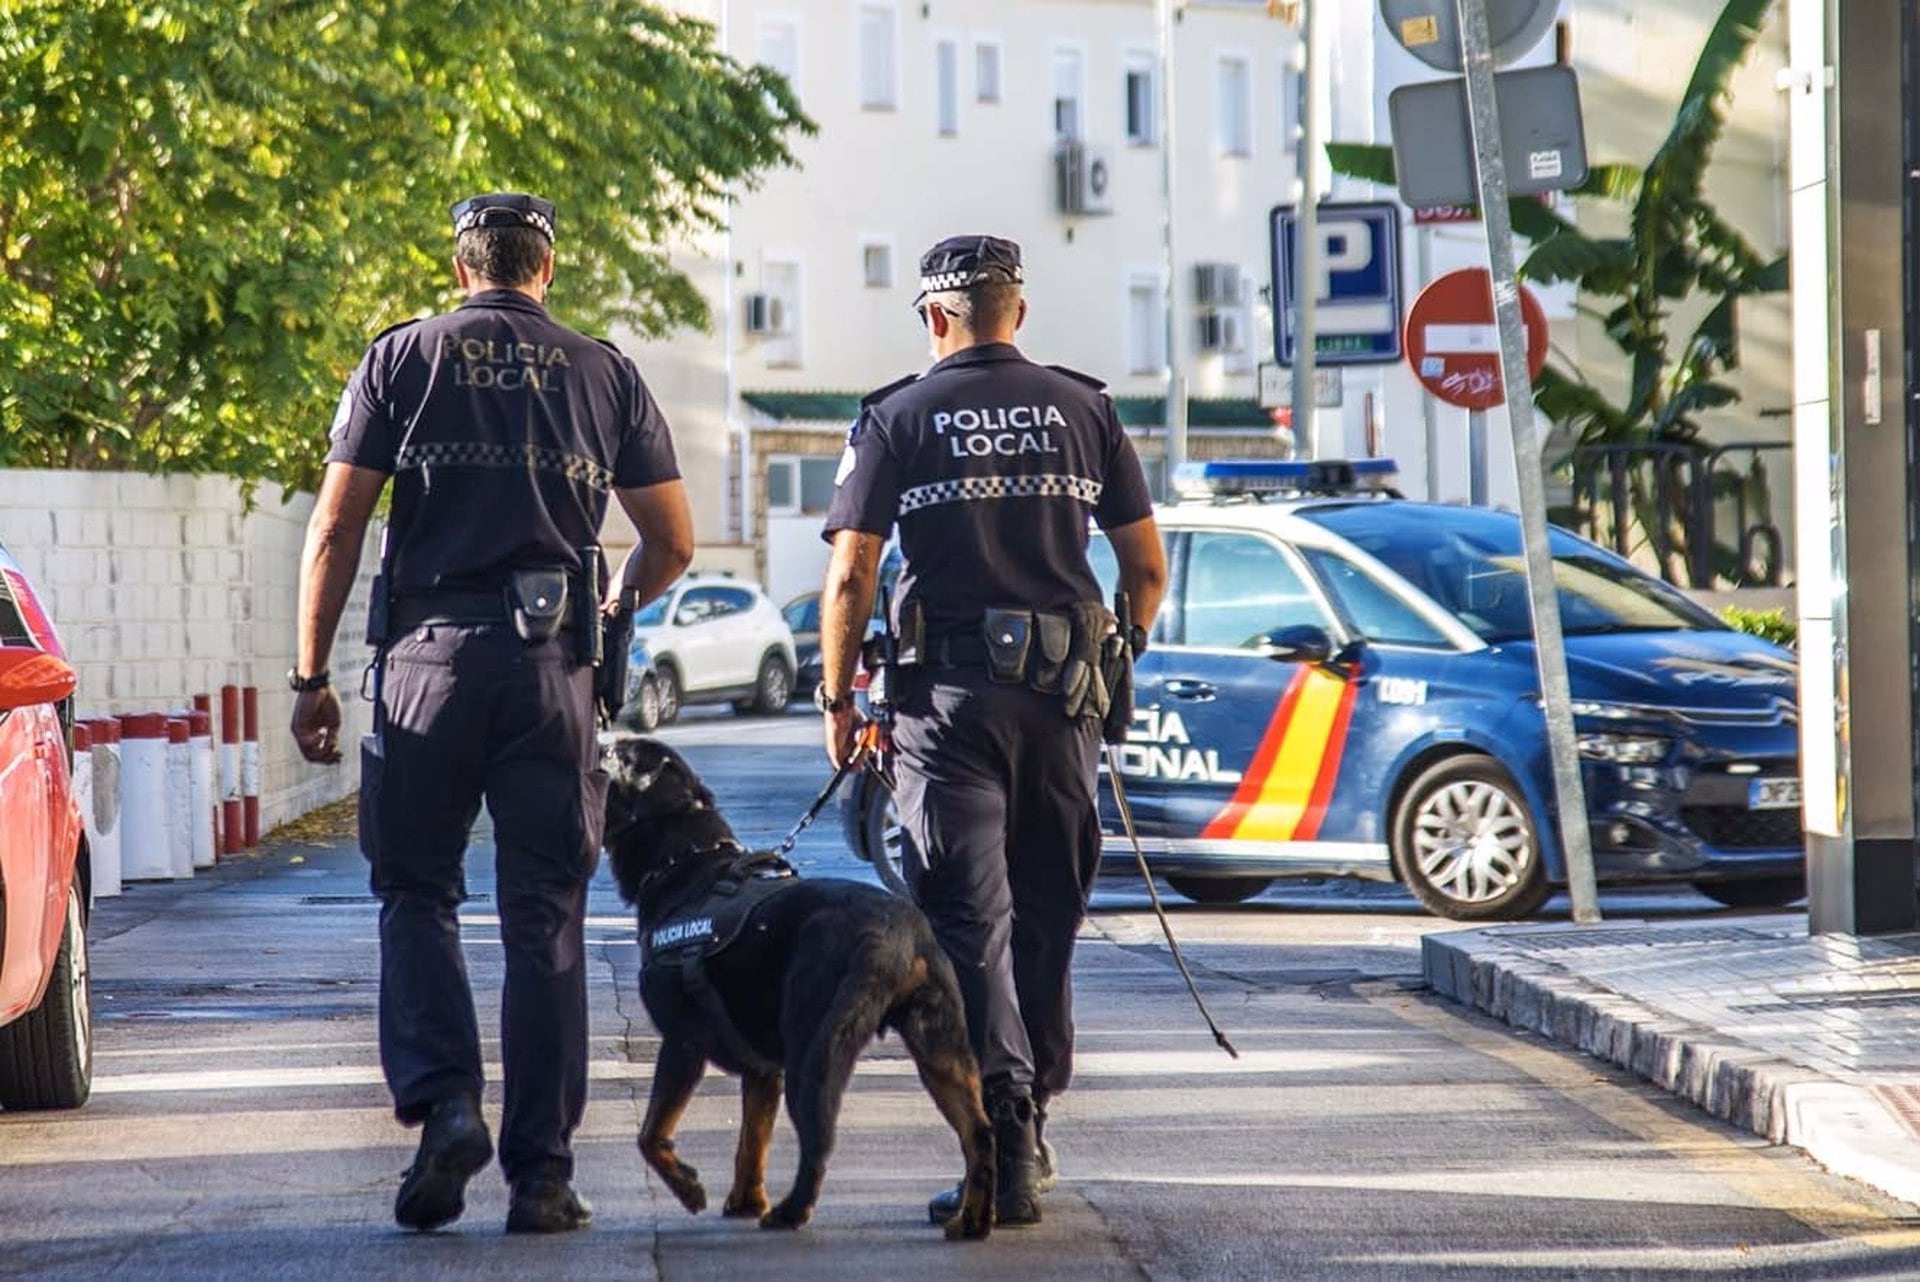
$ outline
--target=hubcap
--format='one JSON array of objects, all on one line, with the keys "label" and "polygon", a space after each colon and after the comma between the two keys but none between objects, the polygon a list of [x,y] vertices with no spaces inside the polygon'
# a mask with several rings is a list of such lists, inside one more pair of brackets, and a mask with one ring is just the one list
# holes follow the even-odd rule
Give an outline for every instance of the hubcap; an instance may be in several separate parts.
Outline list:
[{"label": "hubcap", "polygon": [[784,667],[776,662],[770,664],[765,683],[767,702],[771,707],[778,708],[783,707],[788,701],[788,679]]},{"label": "hubcap", "polygon": [[70,948],[71,970],[71,999],[73,1004],[76,1047],[83,1069],[90,1077],[91,1040],[90,971],[86,939],[79,903],[78,885],[69,894],[68,924],[71,940]]},{"label": "hubcap", "polygon": [[1461,780],[1434,793],[1425,800],[1414,817],[1412,840],[1417,867],[1425,880],[1438,892],[1462,903],[1479,903],[1502,897],[1523,882],[1531,870],[1534,854],[1525,812],[1505,790],[1485,781]]},{"label": "hubcap", "polygon": [[678,695],[677,686],[672,677],[664,676],[659,681],[657,690],[658,714],[662,720],[671,720],[677,711],[678,703]]},{"label": "hubcap", "polygon": [[642,719],[650,723],[657,722],[660,714],[660,692],[656,683],[644,680],[639,693],[639,703]]}]

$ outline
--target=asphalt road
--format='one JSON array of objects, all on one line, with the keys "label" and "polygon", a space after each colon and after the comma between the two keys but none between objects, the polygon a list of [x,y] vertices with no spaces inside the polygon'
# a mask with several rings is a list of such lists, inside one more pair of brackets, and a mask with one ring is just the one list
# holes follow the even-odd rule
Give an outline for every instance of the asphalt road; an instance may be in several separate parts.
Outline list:
[{"label": "asphalt road", "polygon": [[[1913,1213],[1601,1067],[1471,1017],[1420,990],[1417,941],[1441,924],[1388,888],[1281,887],[1232,910],[1177,906],[1172,914],[1208,997],[1242,1054],[1229,1061],[1197,1021],[1137,888],[1103,884],[1076,963],[1081,1056],[1077,1085],[1053,1110],[1064,1176],[1040,1227],[949,1245],[924,1222],[923,1199],[957,1173],[957,1150],[891,1039],[868,1052],[843,1111],[840,1142],[813,1227],[785,1236],[681,1209],[643,1169],[632,1146],[656,1044],[636,994],[633,924],[603,873],[591,901],[593,1096],[579,1140],[579,1185],[598,1208],[592,1230],[549,1241],[504,1238],[505,1187],[490,1173],[473,1182],[467,1216],[449,1232],[420,1237],[393,1228],[390,1199],[414,1139],[391,1122],[375,1047],[375,911],[351,837],[315,833],[186,884],[143,886],[98,907],[94,926],[99,1058],[94,1101],[71,1115],[0,1115],[0,1275],[11,1277],[264,1278],[1374,1278],[1909,1277],[1920,1275],[1920,1225]],[[761,723],[701,713],[667,732],[706,775],[744,840],[777,841],[825,779],[811,716]],[[501,968],[491,904],[490,850],[477,843],[463,925],[484,1028],[494,1028]],[[681,1131],[680,1153],[724,1183],[737,1113],[729,1082],[710,1077]],[[807,875],[859,875],[830,812],[795,851]],[[1606,898],[1610,914],[1705,914],[1709,902],[1677,893]],[[772,1155],[776,1197],[795,1157],[783,1120]]]}]

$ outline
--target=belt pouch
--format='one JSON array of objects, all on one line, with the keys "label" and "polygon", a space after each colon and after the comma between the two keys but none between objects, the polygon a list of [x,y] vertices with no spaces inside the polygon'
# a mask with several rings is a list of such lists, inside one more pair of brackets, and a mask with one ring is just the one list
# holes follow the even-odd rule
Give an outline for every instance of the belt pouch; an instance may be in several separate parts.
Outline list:
[{"label": "belt pouch", "polygon": [[1017,683],[1026,680],[1028,660],[1033,640],[1034,618],[1032,611],[991,608],[984,612],[982,626],[988,656],[990,678],[997,683]]},{"label": "belt pouch", "polygon": [[1062,675],[1071,651],[1073,626],[1070,616],[1038,611],[1035,615],[1035,645],[1029,672],[1029,681],[1033,689],[1042,693],[1057,693],[1063,690]]},{"label": "belt pouch", "polygon": [[536,642],[548,640],[556,636],[565,622],[568,594],[567,573],[563,570],[513,570],[506,592],[507,603],[516,633],[525,641]]}]

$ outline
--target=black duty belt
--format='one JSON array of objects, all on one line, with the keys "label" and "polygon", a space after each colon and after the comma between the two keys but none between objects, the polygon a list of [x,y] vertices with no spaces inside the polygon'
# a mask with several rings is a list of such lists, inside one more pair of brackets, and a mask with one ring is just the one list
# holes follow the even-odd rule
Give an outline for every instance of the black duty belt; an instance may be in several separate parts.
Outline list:
[{"label": "black duty belt", "polygon": [[390,627],[394,634],[429,624],[476,626],[511,623],[503,590],[489,592],[467,591],[446,591],[403,597],[393,602],[390,615]]},{"label": "black duty belt", "polygon": [[975,631],[963,631],[936,638],[927,643],[926,652],[932,667],[989,667],[990,659],[986,640]]}]

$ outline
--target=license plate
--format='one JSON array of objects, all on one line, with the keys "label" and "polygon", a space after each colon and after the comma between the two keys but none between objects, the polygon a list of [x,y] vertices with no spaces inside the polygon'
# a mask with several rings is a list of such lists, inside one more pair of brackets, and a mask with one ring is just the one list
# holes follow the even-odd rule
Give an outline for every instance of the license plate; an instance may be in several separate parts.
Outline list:
[{"label": "license plate", "polygon": [[1802,798],[1801,780],[1794,778],[1757,778],[1750,781],[1749,790],[1749,808],[1755,810],[1782,809],[1800,807]]}]

